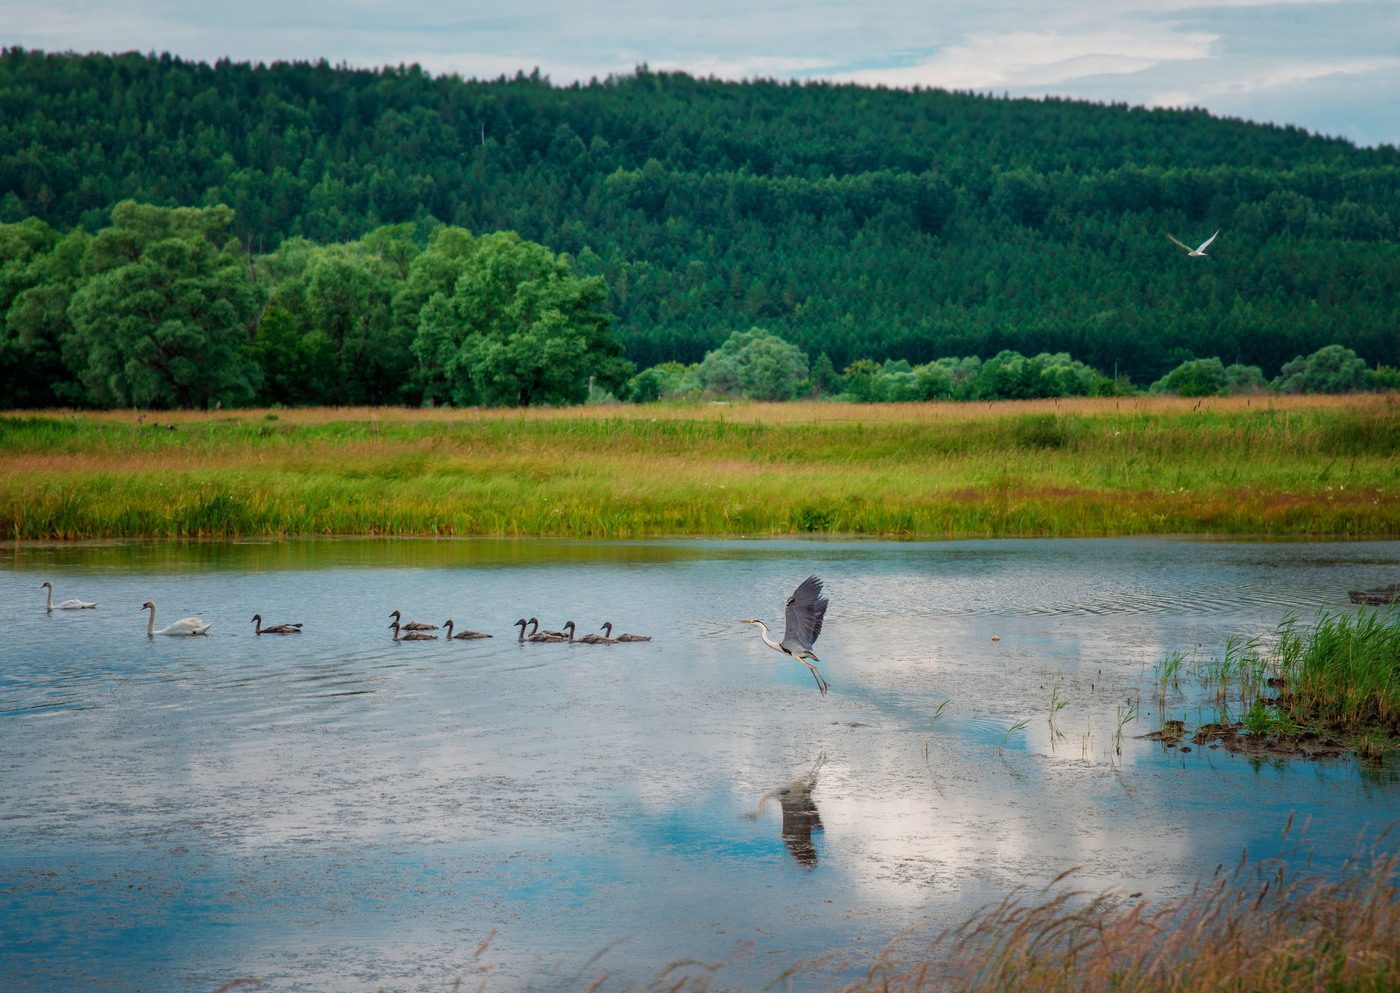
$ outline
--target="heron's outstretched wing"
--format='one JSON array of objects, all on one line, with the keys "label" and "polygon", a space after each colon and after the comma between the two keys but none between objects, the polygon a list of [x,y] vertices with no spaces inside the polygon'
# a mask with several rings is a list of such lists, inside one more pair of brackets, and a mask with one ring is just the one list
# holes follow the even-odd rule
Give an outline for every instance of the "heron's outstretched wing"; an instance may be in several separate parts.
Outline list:
[{"label": "heron's outstretched wing", "polygon": [[1167,233],[1167,237],[1175,244],[1189,252],[1193,250],[1192,249],[1174,237],[1171,233]]},{"label": "heron's outstretched wing", "polygon": [[1202,252],[1213,242],[1220,232],[1218,230],[1213,235],[1199,246],[1196,250],[1198,252]]},{"label": "heron's outstretched wing", "polygon": [[820,634],[828,601],[822,594],[822,582],[816,575],[811,575],[801,583],[786,602],[786,620],[784,637],[781,643],[785,650],[794,651],[800,649],[811,651],[815,641]]}]

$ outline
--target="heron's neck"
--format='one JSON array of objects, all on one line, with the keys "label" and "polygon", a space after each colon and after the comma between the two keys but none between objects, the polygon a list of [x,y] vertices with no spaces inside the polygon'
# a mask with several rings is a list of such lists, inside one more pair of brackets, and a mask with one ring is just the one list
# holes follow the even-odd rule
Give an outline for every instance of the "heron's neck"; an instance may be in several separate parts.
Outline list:
[{"label": "heron's neck", "polygon": [[757,624],[760,628],[762,638],[768,646],[776,650],[781,650],[781,646],[771,638],[765,624],[757,620]]}]

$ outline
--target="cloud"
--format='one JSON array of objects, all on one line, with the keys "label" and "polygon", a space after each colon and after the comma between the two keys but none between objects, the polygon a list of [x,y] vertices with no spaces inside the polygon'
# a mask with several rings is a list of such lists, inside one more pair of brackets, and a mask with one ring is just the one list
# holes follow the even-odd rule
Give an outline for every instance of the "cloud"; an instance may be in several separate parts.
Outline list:
[{"label": "cloud", "polygon": [[1028,86],[1051,86],[1084,76],[1136,72],[1167,60],[1205,58],[1214,37],[1206,35],[1179,35],[1166,30],[1155,37],[1134,36],[1117,31],[1077,36],[1026,32],[980,36],[938,52],[933,58],[914,66],[833,74],[833,78],[865,83],[899,86],[925,85],[954,89],[985,89],[1007,85]]}]

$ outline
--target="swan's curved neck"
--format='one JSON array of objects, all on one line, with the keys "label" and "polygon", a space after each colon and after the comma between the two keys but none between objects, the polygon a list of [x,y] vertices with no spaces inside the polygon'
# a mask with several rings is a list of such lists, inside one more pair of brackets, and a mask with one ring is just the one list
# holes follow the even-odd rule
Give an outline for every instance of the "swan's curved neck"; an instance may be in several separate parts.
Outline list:
[{"label": "swan's curved neck", "polygon": [[148,609],[150,614],[148,621],[148,635],[153,635],[155,628],[155,607],[152,601]]},{"label": "swan's curved neck", "polygon": [[518,638],[518,642],[523,642],[525,638],[525,632],[528,625],[528,622],[522,620],[517,622],[517,626],[519,626],[520,630]]},{"label": "swan's curved neck", "polygon": [[453,622],[450,619],[443,624],[446,631],[446,637],[448,640],[452,639]]},{"label": "swan's curved neck", "polygon": [[47,610],[52,612],[53,606],[53,589],[51,585],[46,585],[47,595]]},{"label": "swan's curved neck", "polygon": [[611,639],[611,633],[614,626],[609,622],[605,622],[601,629],[604,630],[604,636]]}]

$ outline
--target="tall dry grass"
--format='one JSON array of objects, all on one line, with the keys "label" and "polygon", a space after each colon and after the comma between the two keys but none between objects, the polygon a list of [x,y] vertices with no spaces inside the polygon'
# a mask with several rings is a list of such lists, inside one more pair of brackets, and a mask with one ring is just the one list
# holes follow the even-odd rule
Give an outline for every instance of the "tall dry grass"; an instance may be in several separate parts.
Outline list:
[{"label": "tall dry grass", "polygon": [[901,944],[893,947],[844,993],[1001,993],[1012,991],[1095,993],[1331,993],[1400,990],[1400,890],[1396,855],[1387,853],[1347,868],[1339,877],[1289,869],[1281,862],[1246,864],[1181,898],[1155,907],[1120,892],[1092,894],[1062,888],[1033,899],[1024,890],[939,937],[930,949],[906,959]]},{"label": "tall dry grass", "polygon": [[87,411],[56,409],[10,411],[5,415],[18,418],[73,419],[129,424],[139,416],[147,423],[201,424],[210,420],[261,421],[270,416],[295,425],[337,422],[432,423],[511,419],[516,421],[637,419],[726,420],[767,424],[834,423],[921,423],[1013,418],[1029,414],[1066,414],[1094,417],[1114,415],[1225,414],[1253,411],[1301,412],[1346,410],[1363,412],[1393,410],[1400,401],[1394,393],[1333,395],[1274,395],[1186,398],[1165,395],[1110,398],[1077,397],[1028,400],[916,402],[903,403],[854,404],[820,401],[769,403],[756,401],[619,404],[574,407],[484,408],[315,407],[311,408],[238,408],[216,411]]}]

